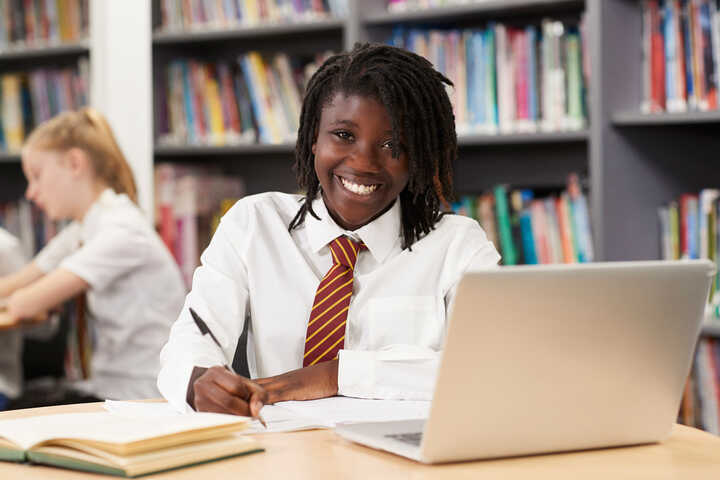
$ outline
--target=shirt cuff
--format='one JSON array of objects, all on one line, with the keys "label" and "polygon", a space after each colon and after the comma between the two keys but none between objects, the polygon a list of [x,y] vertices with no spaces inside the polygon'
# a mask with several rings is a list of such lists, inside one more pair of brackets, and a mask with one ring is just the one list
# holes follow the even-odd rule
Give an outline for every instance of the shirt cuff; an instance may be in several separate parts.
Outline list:
[{"label": "shirt cuff", "polygon": [[338,394],[344,396],[362,398],[374,398],[373,393],[376,383],[376,375],[375,368],[376,352],[370,351],[340,350],[338,357],[339,361],[338,370]]},{"label": "shirt cuff", "polygon": [[209,357],[197,358],[190,361],[164,360],[162,362],[163,366],[158,376],[157,382],[157,386],[161,394],[176,411],[183,413],[195,412],[194,410],[187,402],[187,391],[192,372],[195,366],[209,368],[220,363],[216,359]]},{"label": "shirt cuff", "polygon": [[381,351],[363,351],[343,350],[339,351],[338,380],[338,395],[359,398],[395,400],[431,400],[434,388],[440,354],[434,351],[413,346],[397,346]]}]

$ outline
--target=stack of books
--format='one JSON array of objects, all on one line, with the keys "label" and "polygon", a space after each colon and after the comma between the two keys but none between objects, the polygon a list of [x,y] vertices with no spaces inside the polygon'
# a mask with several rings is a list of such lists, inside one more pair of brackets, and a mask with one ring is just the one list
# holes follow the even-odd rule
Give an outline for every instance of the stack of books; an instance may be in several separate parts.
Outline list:
[{"label": "stack of books", "polygon": [[88,0],[47,0],[43,1],[11,0],[1,0],[0,5],[0,52],[17,49],[77,42],[88,37]]},{"label": "stack of books", "polygon": [[80,58],[77,68],[43,68],[20,73],[0,73],[0,151],[15,153],[20,151],[25,139],[36,125],[51,118],[61,112],[80,108],[88,104],[89,84],[89,66],[87,58]]},{"label": "stack of books", "polygon": [[200,255],[209,243],[222,215],[238,200],[245,195],[245,188],[242,178],[203,168],[166,163],[155,165],[155,209],[156,229],[178,264],[187,287],[191,287],[193,271],[199,264]]},{"label": "stack of books", "polygon": [[484,29],[448,30],[396,27],[388,43],[414,52],[426,58],[453,82],[454,88],[448,90],[454,107],[458,134],[478,133],[485,134],[567,131],[586,128],[588,118],[587,95],[589,76],[589,61],[583,20],[579,26],[544,19],[540,28],[532,25],[523,28],[491,22]]},{"label": "stack of books", "polygon": [[645,113],[699,111],[714,110],[718,108],[718,69],[720,65],[720,16],[718,0],[643,0],[643,23],[642,58],[644,99],[641,108]]},{"label": "stack of books", "polygon": [[529,264],[576,263],[593,261],[594,252],[590,227],[587,199],[580,186],[578,176],[574,174],[569,176],[567,188],[558,195],[550,195],[540,199],[532,189],[511,189],[504,185],[498,185],[492,191],[476,196],[463,196],[460,202],[453,204],[453,211],[477,219],[489,238],[501,253],[503,265]]},{"label": "stack of books", "polygon": [[161,0],[161,24],[159,28],[162,31],[184,31],[218,29],[229,29],[268,23],[288,23],[314,21],[332,18],[341,18],[347,14],[347,0],[306,1],[300,0],[226,0],[222,1],[212,0]]}]

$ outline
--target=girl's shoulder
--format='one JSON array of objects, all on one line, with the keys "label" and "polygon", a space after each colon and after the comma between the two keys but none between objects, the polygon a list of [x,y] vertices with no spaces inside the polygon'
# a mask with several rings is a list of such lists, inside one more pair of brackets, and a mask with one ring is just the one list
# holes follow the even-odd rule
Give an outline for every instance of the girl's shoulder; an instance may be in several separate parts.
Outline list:
[{"label": "girl's shoulder", "polygon": [[223,217],[223,221],[231,221],[243,224],[254,221],[258,216],[268,220],[273,217],[278,217],[285,219],[289,214],[291,219],[300,207],[303,197],[302,195],[277,192],[266,192],[247,196],[237,201],[228,211]]}]

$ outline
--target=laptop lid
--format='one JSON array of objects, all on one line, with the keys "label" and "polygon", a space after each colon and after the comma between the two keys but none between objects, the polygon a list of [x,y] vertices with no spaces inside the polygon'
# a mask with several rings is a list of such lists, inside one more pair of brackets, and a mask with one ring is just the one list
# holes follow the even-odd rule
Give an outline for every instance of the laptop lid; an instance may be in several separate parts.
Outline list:
[{"label": "laptop lid", "polygon": [[497,457],[654,442],[668,434],[675,420],[701,324],[714,269],[711,261],[685,261],[677,262],[623,262],[506,268],[466,274],[459,284],[431,408],[423,436],[421,460],[431,462]]}]

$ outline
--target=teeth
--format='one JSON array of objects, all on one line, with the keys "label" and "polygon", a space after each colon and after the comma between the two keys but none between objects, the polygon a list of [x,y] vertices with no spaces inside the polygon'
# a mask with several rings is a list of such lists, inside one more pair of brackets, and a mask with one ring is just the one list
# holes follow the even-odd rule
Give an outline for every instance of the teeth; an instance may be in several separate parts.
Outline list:
[{"label": "teeth", "polygon": [[362,185],[353,183],[341,177],[341,181],[345,188],[346,188],[352,192],[361,195],[368,195],[373,192],[377,189],[378,185]]}]

